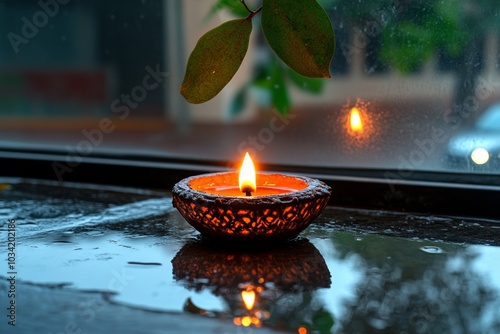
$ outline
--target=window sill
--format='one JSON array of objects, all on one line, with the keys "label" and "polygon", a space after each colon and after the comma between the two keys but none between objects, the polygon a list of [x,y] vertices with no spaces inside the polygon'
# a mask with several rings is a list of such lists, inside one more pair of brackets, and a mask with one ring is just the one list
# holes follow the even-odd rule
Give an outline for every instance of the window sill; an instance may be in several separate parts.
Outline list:
[{"label": "window sill", "polygon": [[[365,209],[392,210],[409,213],[413,212],[434,215],[444,215],[474,217],[489,219],[499,219],[500,187],[498,178],[492,175],[463,175],[458,173],[416,172],[408,179],[387,178],[386,175],[394,175],[398,171],[361,169],[317,168],[295,166],[263,165],[263,170],[303,175],[323,180],[332,187],[333,191],[330,204],[336,206]],[[208,172],[226,171],[228,167],[221,162],[215,161],[163,157],[141,156],[134,156],[118,153],[113,155],[95,154],[85,157],[69,166],[66,152],[43,150],[13,150],[1,149],[0,154],[1,176],[44,179],[51,180],[151,188],[169,191],[175,183],[185,177]],[[470,183],[457,182],[469,177]]]}]

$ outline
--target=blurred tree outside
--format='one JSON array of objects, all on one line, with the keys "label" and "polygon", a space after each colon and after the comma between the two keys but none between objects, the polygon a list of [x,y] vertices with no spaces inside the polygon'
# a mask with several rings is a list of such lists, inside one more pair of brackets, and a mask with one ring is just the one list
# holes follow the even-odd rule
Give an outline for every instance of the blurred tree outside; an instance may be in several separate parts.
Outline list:
[{"label": "blurred tree outside", "polygon": [[471,106],[467,105],[475,95],[475,91],[478,84],[478,78],[483,66],[483,47],[485,39],[488,33],[496,32],[500,27],[500,19],[496,16],[500,11],[500,2],[493,0],[481,0],[477,1],[463,0],[427,0],[421,1],[395,0],[385,0],[374,3],[369,1],[351,2],[336,0],[334,6],[340,6],[344,16],[348,17],[353,25],[373,21],[377,23],[371,26],[372,31],[367,30],[371,27],[366,25],[364,33],[368,36],[380,34],[381,39],[379,55],[382,62],[404,74],[410,73],[417,70],[434,58],[444,54],[450,63],[448,67],[456,73],[456,84],[454,90],[454,113],[460,113]]},{"label": "blurred tree outside", "polygon": [[[419,71],[426,63],[440,58],[445,59],[447,67],[455,73],[456,78],[453,96],[453,113],[463,115],[478,106],[470,106],[475,99],[479,76],[483,67],[483,46],[487,35],[500,30],[500,2],[495,0],[426,0],[418,1],[404,0],[356,1],[334,0],[317,0],[329,14],[337,34],[339,22],[343,30],[348,31],[348,35],[356,31],[361,32],[365,40],[362,44],[364,48],[371,47],[370,40],[377,40],[377,50],[365,50],[365,54],[374,53],[381,66],[396,70],[404,76]],[[246,92],[249,87],[256,87],[265,93],[259,104],[276,108],[284,115],[292,104],[286,84],[291,83],[308,92],[318,94],[323,90],[324,80],[304,78],[286,69],[278,58],[271,52],[263,50],[260,58],[256,60],[254,75],[235,97],[231,110],[235,114],[241,110],[246,98]],[[239,0],[218,0],[210,14],[223,10],[227,10],[239,17],[247,14]],[[348,64],[353,52],[360,51],[350,49],[349,43],[342,45],[339,41],[332,67],[342,53]],[[493,87],[485,87],[490,94]]]}]

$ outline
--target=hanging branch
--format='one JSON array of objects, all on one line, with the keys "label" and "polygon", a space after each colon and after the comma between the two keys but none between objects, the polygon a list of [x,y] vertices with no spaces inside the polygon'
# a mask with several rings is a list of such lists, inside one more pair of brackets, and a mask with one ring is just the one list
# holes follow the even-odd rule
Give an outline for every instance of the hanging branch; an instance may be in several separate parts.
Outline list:
[{"label": "hanging branch", "polygon": [[248,12],[249,12],[249,17],[248,15],[247,19],[251,19],[262,10],[262,6],[261,6],[256,10],[254,11],[249,8],[245,1],[246,0],[240,0],[240,1]]}]

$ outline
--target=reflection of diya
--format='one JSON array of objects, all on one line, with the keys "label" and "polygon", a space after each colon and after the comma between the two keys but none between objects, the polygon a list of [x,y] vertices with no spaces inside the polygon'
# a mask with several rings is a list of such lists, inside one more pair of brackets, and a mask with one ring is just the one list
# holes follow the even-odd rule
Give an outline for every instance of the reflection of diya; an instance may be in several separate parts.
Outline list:
[{"label": "reflection of diya", "polygon": [[[172,260],[174,278],[185,283],[187,288],[196,290],[209,289],[216,295],[222,296],[228,305],[231,313],[213,312],[202,309],[192,303],[189,298],[183,308],[188,312],[223,317],[231,317],[235,325],[261,327],[264,323],[277,329],[298,330],[301,334],[314,327],[306,324],[306,319],[313,319],[318,311],[318,304],[304,304],[303,293],[310,294],[314,289],[330,287],[330,273],[320,252],[306,239],[295,240],[282,244],[278,247],[265,250],[253,251],[247,249],[223,248],[207,241],[207,238],[184,245]],[[289,319],[289,314],[282,310],[295,309],[305,319]]]},{"label": "reflection of diya", "polygon": [[241,284],[257,286],[267,286],[272,285],[274,289],[286,292],[310,291],[319,288],[331,286],[330,273],[320,252],[307,240],[302,239],[285,243],[277,248],[260,251],[251,251],[247,249],[233,249],[221,248],[205,241],[192,242],[185,245],[172,260],[174,276],[176,280],[184,281],[188,288],[199,290],[203,288],[209,288],[216,294],[223,294],[232,290],[237,291],[241,290]]}]

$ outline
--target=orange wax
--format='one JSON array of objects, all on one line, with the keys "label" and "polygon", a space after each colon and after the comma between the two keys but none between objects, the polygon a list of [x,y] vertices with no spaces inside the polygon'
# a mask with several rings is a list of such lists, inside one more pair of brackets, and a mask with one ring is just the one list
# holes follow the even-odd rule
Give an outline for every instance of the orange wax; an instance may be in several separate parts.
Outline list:
[{"label": "orange wax", "polygon": [[[198,190],[212,194],[224,196],[246,196],[239,188],[239,186],[209,186]],[[298,191],[300,189],[289,188],[291,187],[269,186],[257,186],[256,190],[250,194],[253,196],[262,196],[282,194],[289,193],[294,191]]]},{"label": "orange wax", "polygon": [[[191,180],[189,184],[192,189],[213,195],[247,197],[240,189],[238,183],[238,173],[221,173],[205,176],[201,176]],[[251,193],[251,197],[258,196],[264,196],[284,194],[304,189],[309,185],[303,180],[296,177],[280,174],[271,174],[257,173],[257,180],[256,191]]]}]

